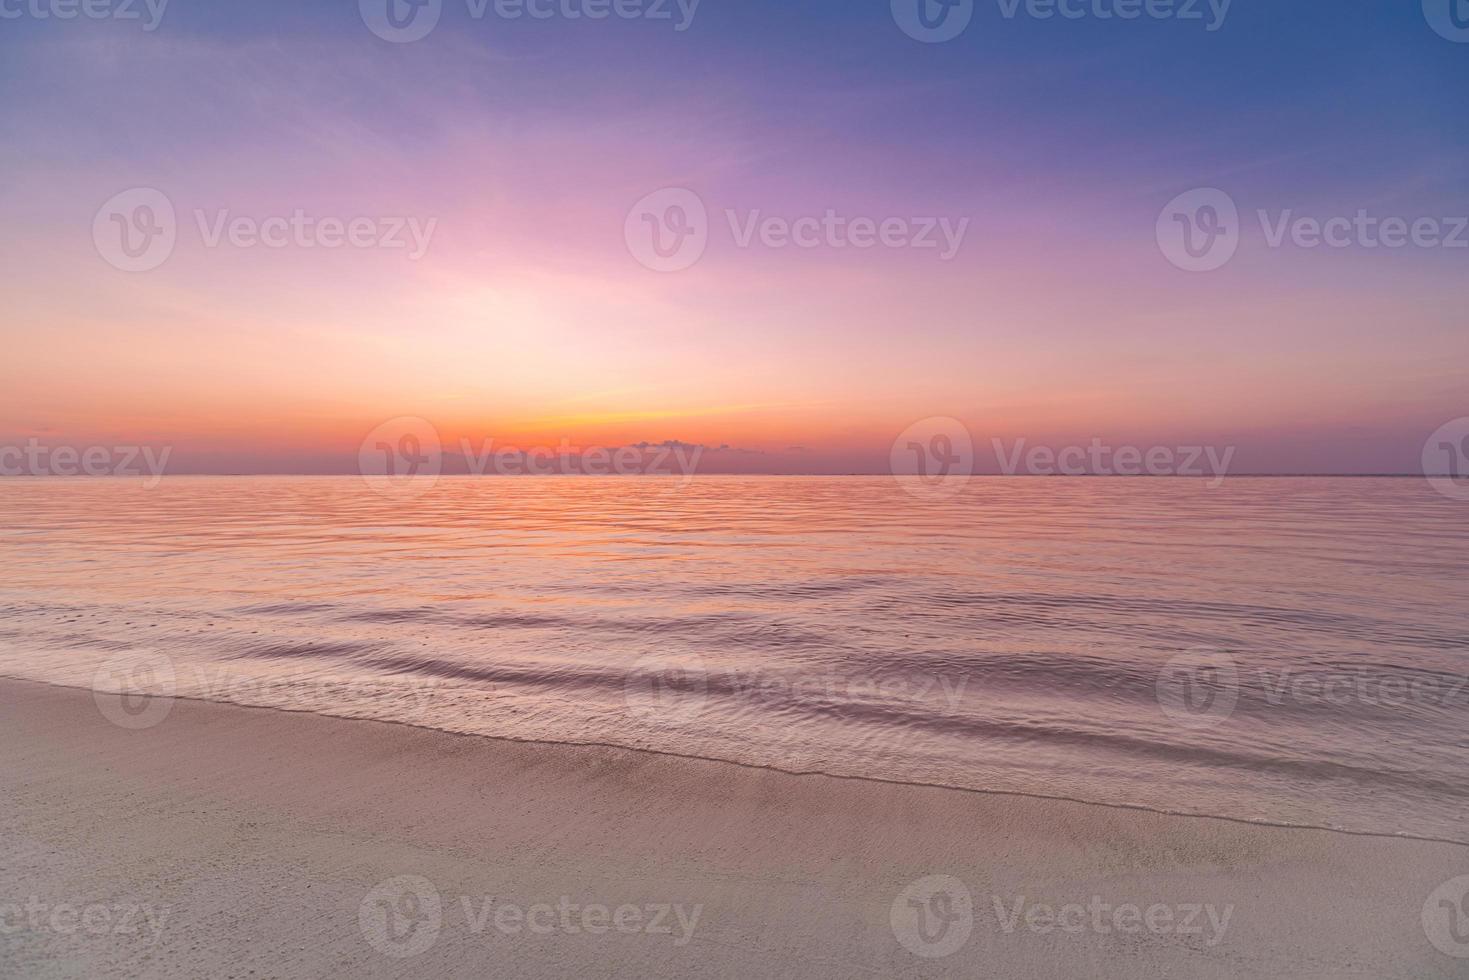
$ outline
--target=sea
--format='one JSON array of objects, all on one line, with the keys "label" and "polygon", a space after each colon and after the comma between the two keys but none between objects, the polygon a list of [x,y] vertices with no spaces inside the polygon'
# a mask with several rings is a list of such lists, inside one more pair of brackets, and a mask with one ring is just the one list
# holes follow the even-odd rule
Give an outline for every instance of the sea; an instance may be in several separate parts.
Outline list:
[{"label": "sea", "polygon": [[167,477],[160,480],[39,478],[0,480],[0,676],[88,689],[122,736],[163,723],[178,698],[213,700],[534,742],[604,744],[774,769],[1064,799],[1255,822],[1469,842],[1469,506],[1414,478],[972,478],[938,487],[887,477],[446,477],[410,485],[358,477]]}]

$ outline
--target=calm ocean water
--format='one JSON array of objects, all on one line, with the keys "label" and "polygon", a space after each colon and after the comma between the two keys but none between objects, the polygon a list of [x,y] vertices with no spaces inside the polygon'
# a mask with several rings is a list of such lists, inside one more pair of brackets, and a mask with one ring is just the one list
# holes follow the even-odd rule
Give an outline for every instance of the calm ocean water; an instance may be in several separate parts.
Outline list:
[{"label": "calm ocean water", "polygon": [[[1254,820],[1469,840],[1469,508],[1412,479],[1230,479],[1216,489],[1194,480],[976,478],[950,499],[916,498],[889,478],[452,478],[411,499],[372,491],[358,478],[181,478],[152,487],[126,480],[0,480],[5,572],[0,584],[0,675],[400,721],[460,732],[564,742],[602,742],[788,769],[1046,795]],[[158,697],[131,700],[137,724],[162,723]]]}]

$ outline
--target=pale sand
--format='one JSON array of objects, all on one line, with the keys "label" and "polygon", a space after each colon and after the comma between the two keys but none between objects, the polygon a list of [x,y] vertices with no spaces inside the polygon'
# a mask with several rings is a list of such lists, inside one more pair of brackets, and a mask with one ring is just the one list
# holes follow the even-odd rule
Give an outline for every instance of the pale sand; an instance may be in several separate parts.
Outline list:
[{"label": "pale sand", "polygon": [[[0,809],[4,830],[0,907],[0,954],[3,976],[684,977],[1303,977],[1465,977],[1469,963],[1433,948],[1421,920],[1425,898],[1446,879],[1469,872],[1469,848],[978,793],[777,772],[617,749],[516,743],[382,724],[181,700],[157,727],[131,732],[106,722],[89,692],[5,680],[0,685]],[[1163,905],[1233,908],[1221,938],[1202,912],[1200,933],[1148,932],[1100,931],[1072,916],[1073,932],[1001,925],[993,896],[1003,902]],[[890,909],[907,884],[933,874],[952,875],[973,893],[973,931],[957,952],[921,959],[898,942]],[[423,876],[441,897],[437,937],[428,911],[398,921],[404,941],[433,939],[426,952],[398,960],[373,947],[358,914],[374,885],[400,875]],[[622,932],[582,913],[590,905],[680,906],[692,932],[671,912],[652,935],[624,911]],[[535,912],[541,933],[498,931],[492,913],[503,904],[555,906],[565,895],[568,910]],[[461,896],[478,916],[488,898],[492,915],[474,932]],[[385,936],[370,913],[367,929],[384,946]],[[147,906],[154,923],[120,906]]]}]

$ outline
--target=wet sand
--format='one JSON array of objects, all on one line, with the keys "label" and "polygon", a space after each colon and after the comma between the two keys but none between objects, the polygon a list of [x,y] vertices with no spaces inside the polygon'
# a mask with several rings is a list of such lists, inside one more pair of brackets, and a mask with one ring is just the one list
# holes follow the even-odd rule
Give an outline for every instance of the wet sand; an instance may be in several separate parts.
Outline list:
[{"label": "wet sand", "polygon": [[509,742],[381,723],[178,700],[159,723],[135,730],[118,726],[119,699],[74,689],[0,680],[0,976],[702,977],[1310,977],[1465,977],[1469,963],[1436,947],[1454,940],[1450,919],[1439,929],[1433,891],[1469,869],[1469,847],[1251,824],[1064,802],[780,772],[620,749]]}]

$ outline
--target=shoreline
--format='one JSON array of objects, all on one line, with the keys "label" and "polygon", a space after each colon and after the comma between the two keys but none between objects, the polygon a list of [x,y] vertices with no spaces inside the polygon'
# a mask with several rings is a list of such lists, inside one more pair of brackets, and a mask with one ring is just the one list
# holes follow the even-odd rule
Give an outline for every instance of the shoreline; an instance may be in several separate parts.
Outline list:
[{"label": "shoreline", "polygon": [[[131,731],[108,722],[86,689],[0,679],[0,806],[10,842],[0,906],[42,902],[53,916],[0,913],[0,972],[42,976],[297,972],[366,975],[829,976],[1192,976],[1459,977],[1467,962],[1441,952],[1427,932],[1425,903],[1445,881],[1469,872],[1469,849],[1461,845],[975,790],[813,774],[613,746],[526,742],[382,722],[179,698],[159,725]],[[54,928],[61,905],[102,922],[98,906],[134,908],[133,934]],[[947,896],[968,892],[968,901],[931,904],[936,875]],[[953,913],[926,923],[911,921],[917,907]]]},{"label": "shoreline", "polygon": [[[1322,832],[1350,836],[1441,844],[1469,849],[1469,842],[1434,836],[1352,829],[1316,824],[1251,819],[1223,814],[1170,810],[1143,805],[1006,789],[991,789],[936,782],[892,779],[879,776],[846,774],[812,769],[803,770],[694,753],[683,753],[602,741],[562,741],[460,731],[395,719],[358,717],[312,709],[253,704],[175,694],[168,696],[170,701],[181,701],[295,715],[304,715],[346,722],[364,722],[436,733],[453,737],[532,746],[606,749],[659,757],[713,763],[795,777],[815,777],[899,787],[911,787],[1040,801],[1047,801],[1185,819],[1221,821],[1251,827]],[[0,673],[0,684],[31,684],[91,694],[91,688]]]}]

